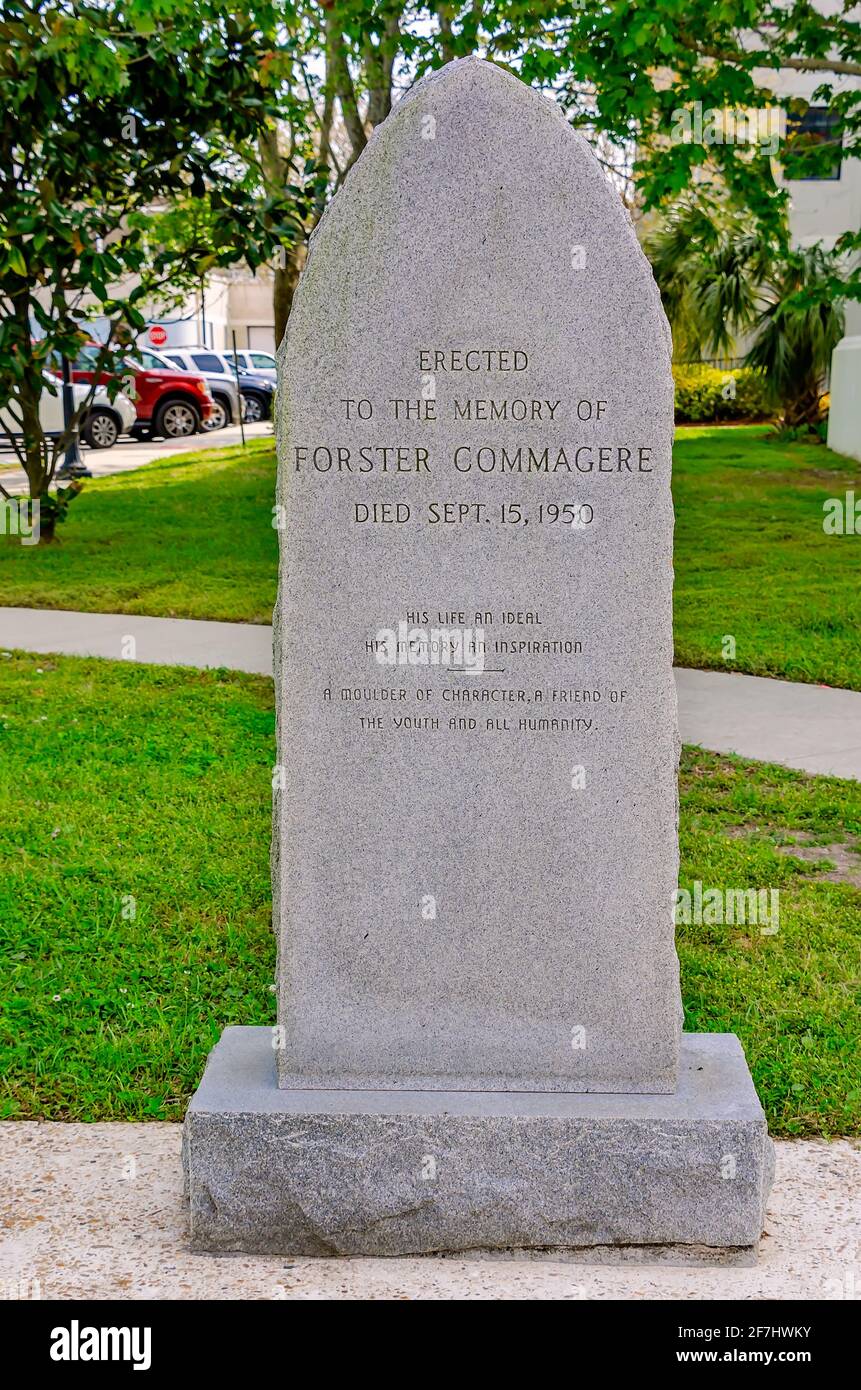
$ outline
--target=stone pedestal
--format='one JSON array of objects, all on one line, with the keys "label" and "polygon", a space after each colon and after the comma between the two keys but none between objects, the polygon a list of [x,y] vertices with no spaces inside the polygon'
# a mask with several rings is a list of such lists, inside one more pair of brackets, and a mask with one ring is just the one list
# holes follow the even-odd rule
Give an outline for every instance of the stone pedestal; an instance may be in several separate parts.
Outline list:
[{"label": "stone pedestal", "polygon": [[861,335],[844,337],[832,353],[830,387],[830,403],[827,441],[829,448],[855,459],[861,461]]},{"label": "stone pedestal", "polygon": [[693,1034],[682,1037],[678,1090],[672,1095],[588,1095],[517,1092],[301,1091],[278,1089],[270,1029],[228,1027],[212,1054],[186,1119],[184,1156],[190,1198],[192,1246],[199,1250],[312,1255],[405,1255],[446,1251],[517,1249],[563,1251],[605,1246],[673,1246],[734,1253],[757,1246],[773,1169],[773,1148],[740,1045],[732,1034]]}]

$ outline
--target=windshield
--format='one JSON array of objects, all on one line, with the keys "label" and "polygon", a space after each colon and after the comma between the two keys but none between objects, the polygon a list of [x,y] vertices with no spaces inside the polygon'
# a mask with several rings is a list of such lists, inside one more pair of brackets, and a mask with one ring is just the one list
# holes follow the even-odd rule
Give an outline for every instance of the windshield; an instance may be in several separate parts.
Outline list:
[{"label": "windshield", "polygon": [[174,364],[159,354],[149,349],[142,349],[140,352],[140,357],[145,369],[150,370],[177,370]]}]

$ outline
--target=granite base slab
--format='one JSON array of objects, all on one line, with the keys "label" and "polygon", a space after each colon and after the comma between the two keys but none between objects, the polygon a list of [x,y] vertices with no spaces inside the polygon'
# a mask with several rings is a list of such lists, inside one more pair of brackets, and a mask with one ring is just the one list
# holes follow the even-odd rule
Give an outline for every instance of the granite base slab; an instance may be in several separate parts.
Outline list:
[{"label": "granite base slab", "polygon": [[451,1092],[278,1090],[270,1029],[229,1027],[210,1055],[201,1085],[189,1104],[184,1126],[183,1157],[190,1208],[192,1247],[197,1250],[270,1254],[392,1256],[472,1250],[568,1251],[593,1247],[695,1246],[730,1252],[750,1252],[758,1243],[773,1173],[773,1148],[739,1040],[731,1034],[688,1034],[682,1038],[679,1089],[672,1095],[567,1094],[524,1092]]}]

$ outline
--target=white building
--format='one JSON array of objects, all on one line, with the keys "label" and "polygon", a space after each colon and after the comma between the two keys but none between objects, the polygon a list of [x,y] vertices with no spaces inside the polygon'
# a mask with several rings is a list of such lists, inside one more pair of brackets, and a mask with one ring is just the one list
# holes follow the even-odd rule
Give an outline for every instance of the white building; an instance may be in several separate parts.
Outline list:
[{"label": "white building", "polygon": [[262,266],[256,274],[237,268],[213,271],[201,289],[190,294],[181,306],[161,315],[154,311],[150,323],[162,326],[167,334],[166,346],[179,347],[201,343],[220,351],[232,349],[234,331],[237,349],[258,349],[274,353],[275,343],[271,269]]},{"label": "white building", "polygon": [[[830,250],[842,233],[861,230],[861,160],[844,156],[836,149],[832,177],[786,181],[778,164],[774,165],[777,181],[788,189],[790,196],[790,232],[797,245],[809,245],[821,240]],[[778,98],[802,98],[811,104],[805,122],[807,129],[822,129],[823,138],[827,140],[827,108],[814,102],[814,91],[827,80],[837,91],[861,88],[861,79],[818,72],[807,73],[785,70],[778,72],[756,70],[757,80],[774,91]],[[846,310],[846,335],[861,335],[861,303],[848,303]],[[818,0],[817,8],[824,14],[837,14],[844,8],[840,0]]]}]

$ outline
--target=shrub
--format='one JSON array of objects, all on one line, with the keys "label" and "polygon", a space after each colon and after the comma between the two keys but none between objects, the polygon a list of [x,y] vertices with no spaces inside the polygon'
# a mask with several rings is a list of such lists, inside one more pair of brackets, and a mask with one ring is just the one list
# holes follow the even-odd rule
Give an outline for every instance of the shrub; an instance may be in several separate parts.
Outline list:
[{"label": "shrub", "polygon": [[770,401],[765,377],[761,372],[748,368],[725,371],[703,364],[673,365],[675,388],[675,418],[678,423],[709,423],[721,421],[759,421],[773,418],[774,408]]}]

